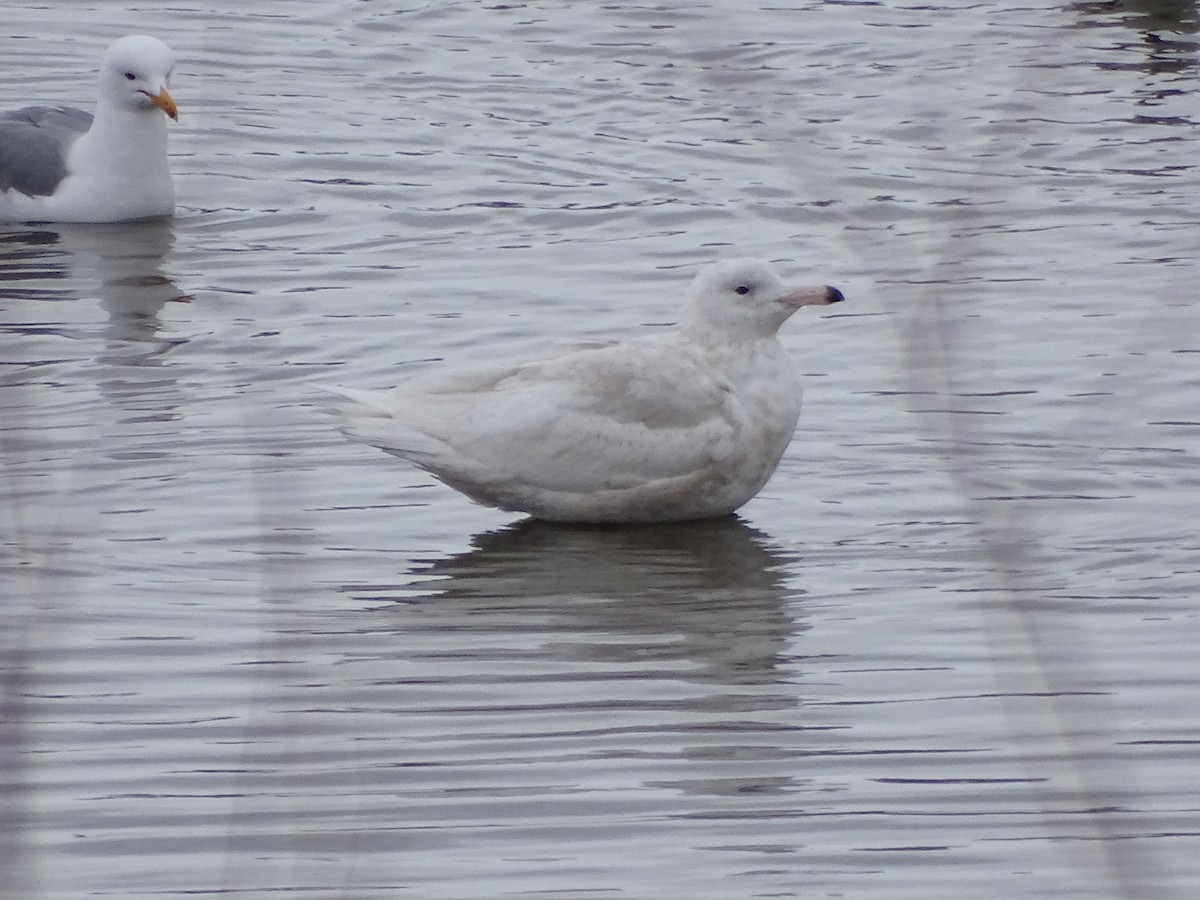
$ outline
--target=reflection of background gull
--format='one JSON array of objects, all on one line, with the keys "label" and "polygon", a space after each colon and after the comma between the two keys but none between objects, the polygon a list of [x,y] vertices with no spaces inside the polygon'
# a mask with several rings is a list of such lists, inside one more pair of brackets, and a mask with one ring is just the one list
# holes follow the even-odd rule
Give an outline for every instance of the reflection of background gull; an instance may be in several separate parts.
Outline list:
[{"label": "reflection of background gull", "polygon": [[[130,365],[158,364],[158,356],[184,341],[179,338],[164,339],[160,334],[162,326],[160,312],[168,302],[185,302],[189,300],[162,270],[164,260],[174,244],[174,234],[168,222],[152,222],[134,226],[113,226],[102,230],[116,232],[115,241],[110,234],[98,235],[95,230],[69,236],[68,243],[80,263],[87,254],[94,262],[93,277],[97,278],[100,300],[110,318],[107,336],[110,341],[110,352],[105,361]],[[120,346],[139,342],[141,347]]]},{"label": "reflection of background gull", "polygon": [[[135,367],[159,367],[162,355],[184,340],[162,335],[161,311],[168,302],[189,300],[163,271],[164,261],[175,240],[170,222],[154,221],[105,226],[44,226],[0,235],[0,300],[5,310],[0,330],[27,337],[42,336],[43,340],[23,343],[24,360],[6,360],[36,366],[66,359],[92,358],[102,367],[95,377],[100,391],[119,405],[130,396],[162,388],[161,376],[136,375]],[[107,314],[107,321],[98,331],[94,299]],[[98,352],[83,342],[103,343]],[[61,342],[71,341],[69,351]]]},{"label": "reflection of background gull", "polygon": [[[476,536],[471,550],[415,569],[425,593],[407,627],[448,627],[495,634],[538,629],[567,656],[594,661],[639,662],[680,660],[700,667],[699,676],[727,683],[767,683],[779,680],[776,670],[785,657],[788,641],[798,628],[785,604],[785,595],[799,592],[782,584],[786,567],[795,565],[795,559],[738,519],[731,517],[705,522],[623,528],[568,527],[529,520]],[[346,591],[364,599],[389,599],[396,587],[348,586]],[[404,596],[412,600],[410,585]]]},{"label": "reflection of background gull", "polygon": [[[188,299],[163,272],[163,263],[175,240],[170,222],[156,221],[118,225],[94,226],[45,226],[0,235],[0,299],[49,302],[98,298],[109,315],[109,327],[104,336],[115,342],[154,343],[154,349],[143,347],[121,359],[128,364],[143,361],[180,341],[159,341],[160,311],[167,302]],[[57,333],[67,337],[77,337],[77,324],[89,319],[89,309],[74,314],[56,305],[36,314],[27,306],[24,326],[10,321],[5,327],[11,331]]]}]

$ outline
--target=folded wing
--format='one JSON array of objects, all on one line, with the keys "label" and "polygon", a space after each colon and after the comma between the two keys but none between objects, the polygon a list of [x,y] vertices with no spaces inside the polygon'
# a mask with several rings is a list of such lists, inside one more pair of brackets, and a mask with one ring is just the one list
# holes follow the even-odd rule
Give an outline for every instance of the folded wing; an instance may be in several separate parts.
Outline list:
[{"label": "folded wing", "polygon": [[343,412],[344,427],[351,436],[413,461],[474,498],[494,503],[494,494],[517,485],[536,490],[574,492],[617,490],[700,473],[727,452],[735,431],[732,393],[693,357],[667,348],[661,340],[646,340],[579,352],[550,361],[415,378],[388,393],[340,392],[356,402]]},{"label": "folded wing", "polygon": [[33,106],[0,115],[0,191],[14,190],[30,196],[47,196],[53,193],[66,174],[66,154],[72,143],[88,130],[92,121],[91,114],[74,108]]}]

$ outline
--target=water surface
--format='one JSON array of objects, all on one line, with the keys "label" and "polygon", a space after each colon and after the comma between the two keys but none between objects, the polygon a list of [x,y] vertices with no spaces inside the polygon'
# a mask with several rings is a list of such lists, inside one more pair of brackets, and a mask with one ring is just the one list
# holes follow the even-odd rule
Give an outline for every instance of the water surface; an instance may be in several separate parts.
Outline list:
[{"label": "water surface", "polygon": [[[5,102],[90,102],[95,61],[109,38],[135,31],[159,35],[178,51],[172,154],[181,208],[173,223],[0,227],[0,585],[4,598],[0,895],[25,900],[115,896],[534,897],[1185,898],[1197,885],[1198,458],[1196,9],[1186,3],[690,4],[292,2],[276,7],[9,3],[0,57]],[[441,363],[509,358],[575,338],[638,332],[669,321],[695,268],[731,254],[767,256],[795,281],[838,284],[850,302],[793,318],[783,336],[808,384],[802,423],[775,479],[734,519],[696,525],[618,530],[549,527],[478,507],[383,453],[344,442],[317,402],[317,382],[380,388]]]}]

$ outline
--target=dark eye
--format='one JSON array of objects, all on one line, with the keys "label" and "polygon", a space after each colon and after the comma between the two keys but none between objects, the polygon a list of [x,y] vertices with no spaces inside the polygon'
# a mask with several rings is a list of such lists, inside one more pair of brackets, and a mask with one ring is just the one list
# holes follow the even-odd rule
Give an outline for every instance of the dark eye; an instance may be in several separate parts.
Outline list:
[{"label": "dark eye", "polygon": [[740,284],[735,288],[735,292],[740,295],[747,295],[750,291],[750,287],[744,284]]},{"label": "dark eye", "polygon": [[127,71],[123,74],[125,78],[130,81],[136,80],[137,76],[134,72]]}]

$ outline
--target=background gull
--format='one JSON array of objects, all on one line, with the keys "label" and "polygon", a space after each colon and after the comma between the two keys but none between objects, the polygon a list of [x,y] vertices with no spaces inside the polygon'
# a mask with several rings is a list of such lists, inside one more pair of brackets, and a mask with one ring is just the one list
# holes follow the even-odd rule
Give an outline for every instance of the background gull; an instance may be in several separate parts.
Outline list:
[{"label": "background gull", "polygon": [[725,261],[705,269],[694,280],[677,327],[660,333],[583,349],[541,361],[414,378],[387,393],[333,389],[353,402],[342,413],[346,435],[407,459],[479,503],[554,521],[589,523],[666,522],[728,515],[751,499],[769,480],[792,436],[800,413],[801,389],[786,352],[775,336],[779,328],[799,307],[842,301],[841,291],[827,286],[789,288],[766,262],[750,259]]},{"label": "background gull", "polygon": [[176,105],[167,89],[175,62],[170,48],[152,36],[132,35],[115,40],[105,52],[101,65],[95,117],[77,108],[32,106],[0,114],[0,221],[113,222],[172,215],[174,211],[174,190],[168,163],[166,116],[177,119]]}]

